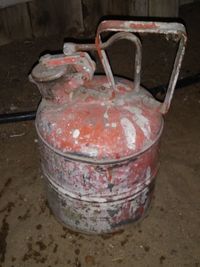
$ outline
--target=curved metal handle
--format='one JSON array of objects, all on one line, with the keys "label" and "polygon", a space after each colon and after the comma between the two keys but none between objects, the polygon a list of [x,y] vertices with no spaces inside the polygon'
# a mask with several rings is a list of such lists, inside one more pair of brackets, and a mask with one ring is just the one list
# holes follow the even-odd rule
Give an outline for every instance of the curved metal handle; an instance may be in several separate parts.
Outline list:
[{"label": "curved metal handle", "polygon": [[[115,86],[114,78],[110,67],[108,59],[104,50],[101,48],[102,44],[101,37],[101,33],[109,31],[118,32],[118,31],[122,32],[131,33],[129,32],[136,33],[149,33],[171,35],[175,40],[179,41],[179,45],[175,59],[173,68],[169,82],[168,87],[167,93],[165,99],[163,103],[160,107],[160,112],[163,114],[167,113],[169,108],[179,74],[182,61],[185,50],[185,47],[187,39],[185,27],[179,23],[152,22],[132,21],[109,20],[107,21],[103,21],[99,24],[95,41],[96,46],[107,77],[112,87],[116,87]],[[136,73],[137,71],[137,65],[136,67]]]},{"label": "curved metal handle", "polygon": [[119,32],[114,35],[107,41],[107,45],[105,46],[106,43],[102,43],[100,37],[96,43],[96,47],[105,71],[109,83],[112,88],[115,89],[115,83],[114,78],[108,59],[104,50],[103,49],[108,46],[109,46],[114,42],[122,39],[126,39],[132,41],[135,45],[136,49],[135,60],[135,64],[134,83],[134,89],[135,91],[139,91],[140,83],[141,70],[142,52],[141,53],[142,46],[140,41],[138,37],[135,35],[131,33],[125,32]]}]

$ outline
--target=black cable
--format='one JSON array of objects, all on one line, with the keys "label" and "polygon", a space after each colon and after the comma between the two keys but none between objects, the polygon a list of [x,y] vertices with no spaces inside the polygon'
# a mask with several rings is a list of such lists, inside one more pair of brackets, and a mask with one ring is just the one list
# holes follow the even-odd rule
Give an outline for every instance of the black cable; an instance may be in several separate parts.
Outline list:
[{"label": "black cable", "polygon": [[30,111],[26,112],[13,113],[5,114],[1,114],[0,117],[0,124],[6,123],[17,122],[23,121],[34,120],[36,116],[36,111]]},{"label": "black cable", "polygon": [[[200,73],[197,73],[197,74],[183,78],[179,79],[177,82],[175,89],[178,89],[195,84],[196,83],[200,82]],[[151,95],[155,96],[159,93],[166,93],[167,89],[167,85],[162,85],[152,88],[149,89],[149,91],[153,94]]]}]

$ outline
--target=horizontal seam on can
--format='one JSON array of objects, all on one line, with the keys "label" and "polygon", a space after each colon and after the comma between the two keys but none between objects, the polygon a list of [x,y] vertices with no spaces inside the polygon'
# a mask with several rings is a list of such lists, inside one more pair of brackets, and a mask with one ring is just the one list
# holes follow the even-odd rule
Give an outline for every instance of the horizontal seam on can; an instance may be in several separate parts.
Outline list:
[{"label": "horizontal seam on can", "polygon": [[73,193],[66,191],[68,192],[64,192],[65,190],[63,187],[57,184],[53,181],[45,171],[43,168],[43,170],[45,177],[46,175],[45,179],[54,187],[57,192],[58,193],[59,193],[77,200],[88,202],[99,203],[105,203],[112,202],[121,201],[125,199],[131,199],[137,197],[137,195],[138,195],[156,179],[154,178],[151,181],[151,177],[154,177],[155,177],[158,171],[158,168],[156,168],[153,175],[149,176],[146,180],[150,182],[147,183],[145,182],[141,184],[141,188],[143,184],[144,185],[146,185],[143,188],[137,191],[133,194],[131,196],[127,196],[128,194],[128,193],[124,196],[123,197],[115,198],[113,197],[111,201],[109,198],[113,196],[99,197],[95,197],[91,196],[92,197],[88,200],[85,196],[76,195]]},{"label": "horizontal seam on can", "polygon": [[110,160],[92,160],[91,158],[83,156],[72,155],[71,153],[65,153],[60,151],[52,146],[44,140],[39,131],[36,122],[35,124],[36,130],[39,137],[44,144],[55,153],[64,157],[70,160],[77,161],[85,163],[89,163],[95,165],[105,165],[121,163],[122,162],[132,160],[143,154],[147,151],[155,144],[159,141],[161,135],[163,130],[164,122],[163,117],[161,120],[161,127],[156,139],[148,146],[139,152],[133,155],[128,156],[117,160],[114,159]]}]

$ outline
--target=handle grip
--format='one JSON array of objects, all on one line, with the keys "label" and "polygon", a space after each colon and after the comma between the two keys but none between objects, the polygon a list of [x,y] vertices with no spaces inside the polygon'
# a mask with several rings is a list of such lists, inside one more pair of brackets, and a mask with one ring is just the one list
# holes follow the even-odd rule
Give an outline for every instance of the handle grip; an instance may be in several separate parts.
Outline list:
[{"label": "handle grip", "polygon": [[[160,107],[160,112],[163,114],[167,113],[170,106],[175,87],[178,77],[185,50],[186,43],[187,39],[186,32],[184,25],[180,23],[151,22],[137,21],[131,21],[111,20],[107,20],[101,22],[98,27],[95,42],[99,55],[107,77],[109,82],[112,87],[115,87],[114,77],[107,57],[105,52],[102,48],[101,33],[109,31],[115,32],[138,33],[150,33],[159,34],[172,35],[173,39],[179,41],[179,44],[172,71],[170,78],[166,95],[165,99],[163,103]],[[140,76],[140,66],[136,64],[135,69],[135,73],[138,73]],[[136,52],[136,57],[139,50],[139,48]],[[137,91],[139,87],[136,86]],[[135,74],[136,78],[138,76]],[[140,77],[138,80],[140,81]]]}]

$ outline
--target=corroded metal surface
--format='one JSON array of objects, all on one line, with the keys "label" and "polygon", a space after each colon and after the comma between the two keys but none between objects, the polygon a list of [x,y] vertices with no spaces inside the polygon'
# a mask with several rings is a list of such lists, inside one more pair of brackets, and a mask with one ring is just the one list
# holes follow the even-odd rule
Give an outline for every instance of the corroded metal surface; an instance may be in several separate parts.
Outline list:
[{"label": "corroded metal surface", "polygon": [[[40,142],[42,168],[46,178],[47,197],[51,208],[58,219],[74,230],[90,233],[104,233],[117,231],[126,224],[137,220],[143,217],[151,201],[155,178],[158,168],[159,142],[163,127],[162,113],[166,112],[169,106],[180,67],[184,51],[185,37],[183,25],[177,24],[156,23],[152,22],[146,23],[114,21],[105,21],[100,24],[97,33],[96,45],[107,76],[93,76],[95,69],[95,64],[86,52],[80,52],[81,49],[85,50],[94,49],[94,45],[88,44],[64,44],[64,54],[54,56],[48,55],[42,58],[39,64],[32,70],[31,80],[38,85],[43,98],[37,112],[36,127]],[[129,32],[152,32],[179,35],[180,44],[169,86],[170,93],[163,104],[155,100],[145,89],[140,86],[141,56],[141,44],[138,37]],[[134,83],[125,79],[114,77],[107,59],[104,48],[122,38],[132,41],[136,47]],[[105,43],[101,43],[100,32],[107,31],[124,31],[115,34]]]},{"label": "corroded metal surface", "polygon": [[50,206],[57,218],[63,222],[71,228],[81,231],[91,233],[103,233],[116,231],[127,223],[133,222],[143,217],[150,203],[152,196],[154,181],[158,168],[158,148],[159,144],[157,143],[147,151],[139,157],[118,164],[100,165],[91,164],[68,160],[63,156],[56,153],[42,143],[41,145],[42,165],[43,171],[47,179],[47,194]]}]

